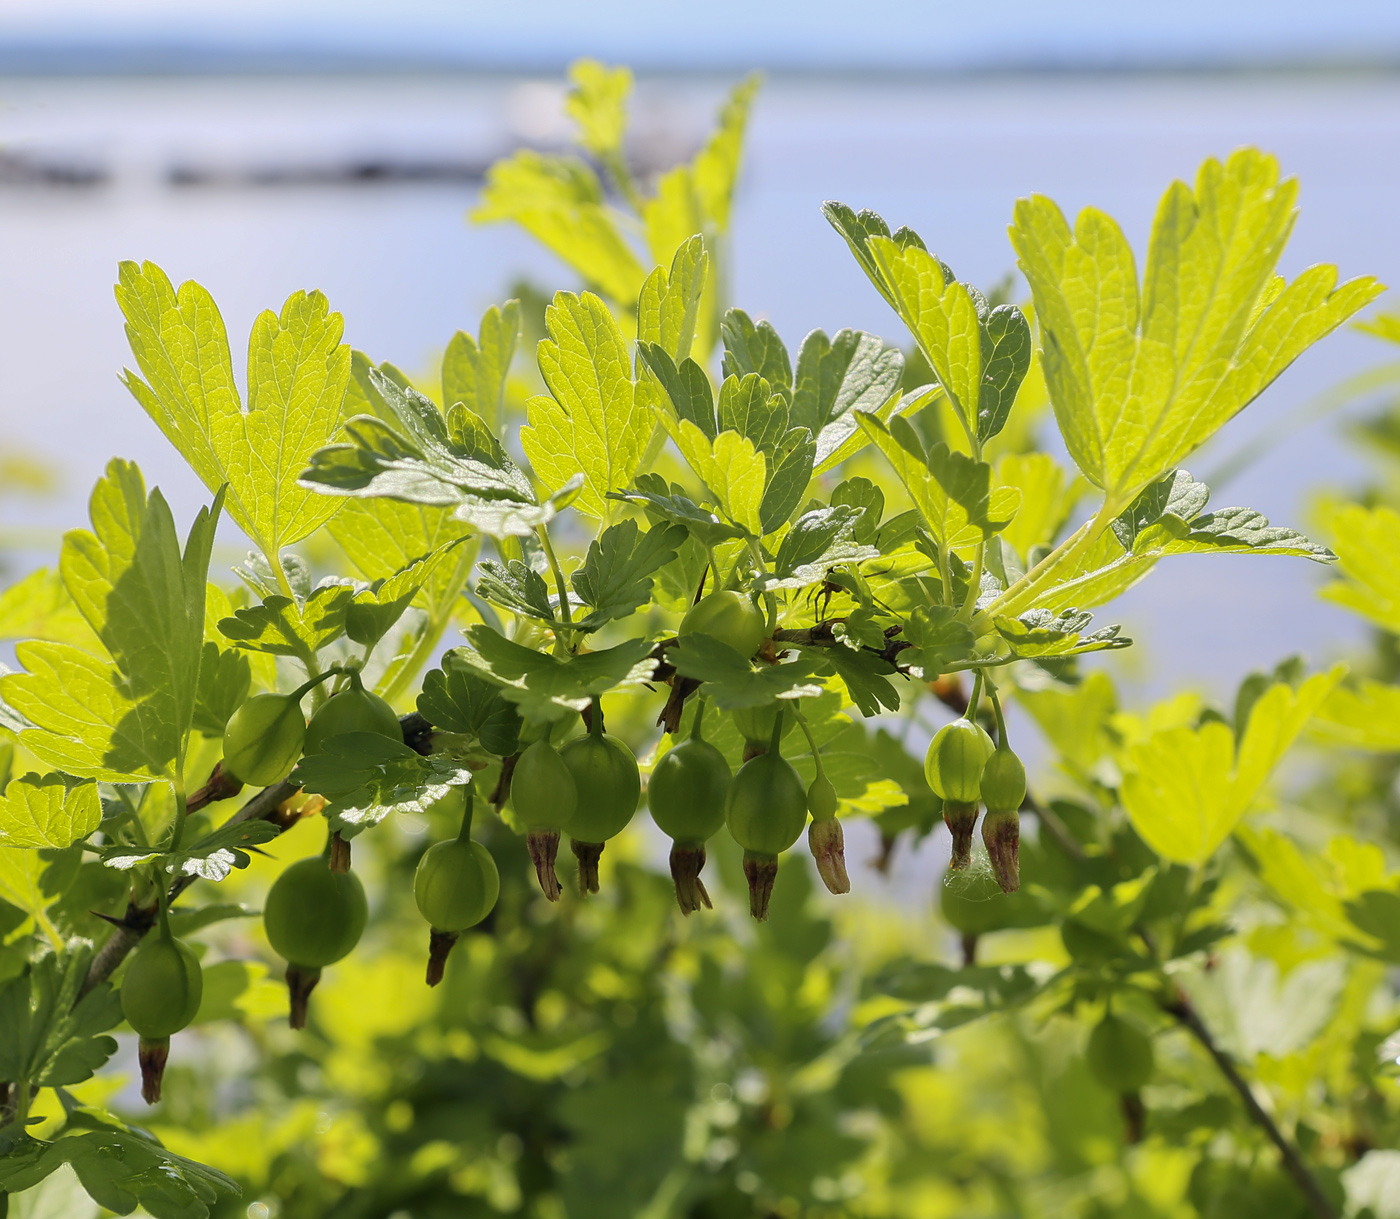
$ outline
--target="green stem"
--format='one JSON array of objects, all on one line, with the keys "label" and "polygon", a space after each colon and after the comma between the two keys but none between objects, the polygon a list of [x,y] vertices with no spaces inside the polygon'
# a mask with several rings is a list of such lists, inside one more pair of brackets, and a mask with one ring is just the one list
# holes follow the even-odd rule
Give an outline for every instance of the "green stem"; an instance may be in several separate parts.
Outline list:
[{"label": "green stem", "polygon": [[564,573],[555,553],[546,526],[540,525],[536,531],[540,539],[555,580],[556,588],[559,599],[559,608],[561,620],[567,624],[572,622],[570,605]]},{"label": "green stem", "polygon": [[810,751],[814,761],[816,778],[821,781],[825,776],[819,748],[805,716],[799,709],[794,709],[794,716],[808,743]]},{"label": "green stem", "polygon": [[971,722],[976,723],[978,708],[984,686],[984,673],[979,669],[977,669],[973,687],[964,718]]},{"label": "green stem", "polygon": [[465,808],[457,840],[465,842],[470,840],[474,809],[474,793],[468,788],[465,795]]},{"label": "green stem", "polygon": [[780,748],[783,729],[784,707],[780,704],[776,712],[774,725],[770,739],[769,752],[776,756],[780,756]]},{"label": "green stem", "polygon": [[25,1127],[29,1115],[31,1100],[31,1084],[27,1076],[18,1080],[13,1084],[14,1106],[14,1124],[22,1131]]},{"label": "green stem", "polygon": [[295,701],[300,701],[310,691],[330,679],[346,671],[340,666],[332,666],[304,683],[293,692],[290,697]]},{"label": "green stem", "polygon": [[[771,590],[765,590],[764,595],[767,612],[767,632],[770,637],[777,628],[778,622],[778,612],[776,594]],[[756,539],[748,538],[747,543],[750,554],[756,566],[757,574],[761,577],[767,574],[766,562],[763,555],[761,544]]]},{"label": "green stem", "polygon": [[712,545],[706,545],[706,550],[712,581],[712,591],[718,591],[721,587],[721,574],[715,551]]},{"label": "green stem", "polygon": [[594,694],[591,698],[591,712],[589,724],[589,732],[591,739],[600,740],[604,734],[604,723],[600,696]]},{"label": "green stem", "polygon": [[65,945],[62,937],[56,927],[48,917],[45,911],[40,910],[34,913],[35,922],[43,933],[56,953],[63,951]]},{"label": "green stem", "polygon": [[160,938],[169,942],[173,938],[168,919],[168,900],[166,886],[162,883],[157,883],[157,892],[158,925]]},{"label": "green stem", "polygon": [[948,557],[949,553],[948,548],[940,541],[937,545],[937,563],[944,604],[951,605],[953,600],[951,577],[951,570]]},{"label": "green stem", "polygon": [[[995,689],[988,679],[986,683],[989,695],[993,708],[997,732],[997,741],[998,747],[1007,748],[1007,738],[1006,727],[1001,704]],[[983,676],[979,670],[979,679]]]},{"label": "green stem", "polygon": [[702,740],[701,727],[707,704],[706,696],[702,695],[697,698],[695,717],[693,721],[690,738],[696,740]]},{"label": "green stem", "polygon": [[985,542],[979,542],[975,549],[974,562],[968,589],[963,604],[959,613],[959,618],[964,621],[969,621],[974,614],[980,592],[981,581],[985,560]]},{"label": "green stem", "polygon": [[130,821],[136,840],[137,845],[144,850],[148,850],[150,846],[150,841],[140,814],[140,807],[132,800],[127,787],[123,785],[114,788],[130,813]]},{"label": "green stem", "polygon": [[182,769],[177,765],[176,776],[171,780],[176,804],[176,814],[168,850],[173,852],[179,847],[187,815],[187,797]]}]

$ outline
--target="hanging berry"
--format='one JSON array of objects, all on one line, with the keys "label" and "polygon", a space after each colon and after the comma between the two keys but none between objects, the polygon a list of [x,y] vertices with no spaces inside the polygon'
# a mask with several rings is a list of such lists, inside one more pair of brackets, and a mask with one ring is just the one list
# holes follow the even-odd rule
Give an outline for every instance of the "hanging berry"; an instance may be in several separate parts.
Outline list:
[{"label": "hanging berry", "polygon": [[792,846],[800,836],[807,819],[807,798],[797,771],[779,753],[783,716],[778,712],[767,752],[748,760],[734,777],[726,802],[726,820],[731,834],[744,850],[744,871],[749,884],[751,913],[758,921],[766,921],[780,854]]},{"label": "hanging berry", "polygon": [[139,1053],[143,1099],[150,1105],[161,1100],[161,1090],[171,1036],[187,1027],[197,1015],[202,997],[202,972],[197,956],[189,946],[174,937],[170,930],[164,893],[160,898],[158,930],[143,940],[127,966],[119,996],[124,1017],[140,1038]]},{"label": "hanging berry", "polygon": [[706,861],[705,842],[724,825],[726,797],[733,775],[723,753],[700,736],[705,704],[703,697],[698,704],[690,737],[667,752],[654,766],[648,785],[648,801],[654,822],[673,839],[669,862],[681,913],[688,915],[701,907],[711,908],[711,900],[699,875]]},{"label": "hanging berry", "polygon": [[541,889],[550,901],[558,901],[561,893],[555,867],[561,830],[568,826],[578,807],[578,791],[571,771],[549,740],[549,728],[546,724],[543,736],[530,745],[519,755],[511,776],[510,797],[515,812],[526,828],[527,845]]},{"label": "hanging berry", "polygon": [[281,873],[269,891],[264,906],[264,928],[272,948],[289,963],[286,975],[290,996],[290,1025],[297,1030],[306,1026],[308,997],[318,982],[323,968],[346,957],[359,941],[367,921],[367,904],[362,884],[354,872],[337,872],[330,869],[330,840],[322,854],[295,862]]},{"label": "hanging berry", "polygon": [[434,844],[421,858],[414,876],[414,895],[419,911],[430,925],[430,943],[426,979],[430,987],[441,982],[447,957],[463,931],[480,923],[494,909],[499,893],[499,873],[493,858],[485,847],[471,838],[474,797],[469,791],[465,795],[465,805],[458,838]]},{"label": "hanging berry", "polygon": [[626,745],[604,731],[600,701],[596,696],[592,703],[588,734],[565,743],[559,754],[573,779],[577,793],[578,807],[568,826],[572,849],[577,859],[580,892],[598,893],[598,865],[605,843],[629,824],[638,806],[641,790],[640,773],[635,757]]}]

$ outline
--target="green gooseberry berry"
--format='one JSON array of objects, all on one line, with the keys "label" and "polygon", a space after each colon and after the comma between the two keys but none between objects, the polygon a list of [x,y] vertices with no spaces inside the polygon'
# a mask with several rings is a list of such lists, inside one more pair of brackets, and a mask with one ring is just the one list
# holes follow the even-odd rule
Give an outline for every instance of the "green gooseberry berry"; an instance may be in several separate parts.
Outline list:
[{"label": "green gooseberry berry", "polygon": [[773,749],[751,759],[742,766],[731,783],[726,803],[726,823],[736,842],[748,852],[776,856],[791,847],[801,835],[807,820],[808,812],[806,792],[794,767]]},{"label": "green gooseberry berry", "polygon": [[560,831],[571,823],[578,806],[578,791],[572,773],[545,733],[524,749],[517,758],[511,775],[510,797],[515,813],[526,829],[527,845],[541,889],[550,901],[558,901],[561,892],[555,868]]},{"label": "green gooseberry berry", "polygon": [[721,750],[702,738],[692,737],[671,748],[655,765],[648,784],[648,800],[653,819],[660,829],[676,841],[704,843],[723,826],[725,819],[725,799],[733,777],[730,767]]},{"label": "green gooseberry berry", "polygon": [[980,779],[980,792],[981,800],[989,811],[1018,811],[1026,797],[1026,780],[1025,769],[1018,756],[1007,747],[1001,746],[994,750],[984,766]]},{"label": "green gooseberry berry", "polygon": [[307,734],[306,723],[297,694],[264,693],[246,699],[227,721],[223,737],[223,769],[241,782],[262,787],[270,786],[286,778],[303,752]]},{"label": "green gooseberry berry", "polygon": [[731,713],[735,724],[746,741],[755,744],[766,745],[772,735],[779,709],[774,702],[762,706],[739,709]]},{"label": "green gooseberry berry", "polygon": [[398,741],[403,739],[398,716],[384,699],[363,687],[358,674],[351,673],[351,686],[329,698],[313,715],[306,729],[305,753],[309,755],[322,752],[331,738],[350,733],[374,733]]},{"label": "green gooseberry berry", "polygon": [[746,658],[751,657],[759,648],[767,634],[767,620],[764,613],[749,596],[736,590],[720,590],[707,595],[688,610],[677,633],[683,638],[689,634],[702,634],[722,642]]},{"label": "green gooseberry berry", "polygon": [[345,958],[358,943],[367,922],[367,902],[362,884],[354,872],[331,872],[326,854],[295,861],[280,874],[269,891],[264,906],[264,926],[271,947],[291,965],[318,970]]},{"label": "green gooseberry berry", "polygon": [[122,983],[120,997],[123,1015],[136,1033],[147,1039],[167,1038],[187,1027],[197,1014],[202,997],[202,970],[197,956],[188,945],[170,935],[159,933],[145,937],[128,964]]},{"label": "green gooseberry berry", "polygon": [[499,893],[499,874],[494,860],[484,845],[469,839],[459,838],[434,844],[421,858],[414,875],[414,895],[419,911],[435,931],[458,933],[480,923],[495,906]]},{"label": "green gooseberry berry", "polygon": [[168,1057],[170,1036],[190,1025],[199,1011],[203,987],[202,972],[197,956],[191,948],[171,935],[163,906],[161,907],[159,932],[141,942],[126,969],[119,996],[124,1017],[139,1036],[138,1060],[142,1079],[142,1096],[149,1105],[160,1101],[163,1076]]},{"label": "green gooseberry berry", "polygon": [[635,757],[627,746],[611,735],[597,731],[566,743],[558,753],[574,780],[578,801],[577,810],[567,826],[570,837],[584,842],[601,843],[615,836],[630,822],[637,809],[641,793],[640,773]]},{"label": "green gooseberry berry", "polygon": [[578,806],[578,790],[570,769],[546,736],[529,745],[518,757],[511,776],[510,797],[516,814],[526,827],[559,830],[568,826]]},{"label": "green gooseberry berry", "polygon": [[932,790],[945,801],[975,805],[980,797],[980,782],[983,769],[995,748],[988,734],[978,725],[963,717],[941,728],[930,743],[925,760],[925,776]]},{"label": "green gooseberry berry", "polygon": [[598,892],[598,863],[605,842],[615,836],[630,822],[638,807],[641,789],[640,774],[635,757],[626,745],[603,731],[601,711],[595,699],[591,731],[587,736],[569,741],[559,753],[574,780],[578,796],[578,808],[568,827],[573,852],[578,860],[580,890],[586,893]]}]

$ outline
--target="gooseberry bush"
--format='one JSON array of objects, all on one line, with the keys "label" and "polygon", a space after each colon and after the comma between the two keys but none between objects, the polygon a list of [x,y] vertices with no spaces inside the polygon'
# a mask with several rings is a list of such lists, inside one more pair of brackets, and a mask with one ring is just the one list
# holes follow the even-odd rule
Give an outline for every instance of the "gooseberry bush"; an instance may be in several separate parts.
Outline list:
[{"label": "gooseberry bush", "polygon": [[[796,346],[723,299],[728,226],[753,81],[736,88],[698,156],[644,185],[623,151],[629,75],[585,62],[572,71],[579,155],[516,154],[492,169],[475,218],[518,223],[575,271],[585,290],[505,302],[449,341],[436,379],[351,351],[324,296],[302,291],[254,320],[241,391],[222,318],[208,292],[149,263],[122,263],[116,291],[134,361],[124,383],[210,493],[183,539],[164,498],[129,461],[114,460],[91,494],[91,529],[67,533],[57,562],[6,591],[0,613],[20,668],[0,679],[3,722],[0,1190],[20,1204],[64,1165],[101,1208],[181,1219],[214,1213],[640,1215],[1339,1214],[1393,1167],[1366,1155],[1400,1130],[1376,1051],[1396,1008],[1383,963],[1400,963],[1400,887],[1380,845],[1260,817],[1276,767],[1302,731],[1380,756],[1400,749],[1398,686],[1289,663],[1246,678],[1232,709],[1183,694],[1140,716],[1119,710],[1109,671],[1079,658],[1130,644],[1096,612],[1173,556],[1290,557],[1343,566],[1327,594],[1394,634],[1400,519],[1388,506],[1327,503],[1320,512],[1335,552],[1246,508],[1208,509],[1210,491],[1181,464],[1381,287],[1317,265],[1288,283],[1275,273],[1297,211],[1297,187],[1268,155],[1246,148],[1166,190],[1142,269],[1114,220],[1087,208],[1072,226],[1049,198],[1020,199],[1009,231],[1028,304],[962,282],[916,231],[835,201],[822,211],[898,324],[896,344],[859,330],[813,331]],[[945,961],[919,910],[889,917],[844,960],[798,847],[833,896],[853,890],[842,824],[872,818],[886,847],[948,827],[952,860],[938,902],[962,959]],[[1258,1045],[1213,978],[1255,966],[1298,977],[1326,960],[1336,1001],[1304,1031]],[[263,1065],[256,1094],[212,1102],[212,1057],[181,1063],[181,1040],[236,1035]],[[130,1028],[152,1125],[112,1098],[113,1033]],[[216,530],[225,519],[253,545],[234,582],[210,576]],[[1040,728],[1056,766],[1029,780],[1007,722]],[[650,866],[636,822],[643,804],[669,846],[670,881]],[[930,1117],[953,1093],[970,1116],[961,1137]],[[1353,831],[1380,782],[1351,785]],[[948,721],[911,750],[931,707]],[[1070,465],[1042,437],[1049,409]]]}]

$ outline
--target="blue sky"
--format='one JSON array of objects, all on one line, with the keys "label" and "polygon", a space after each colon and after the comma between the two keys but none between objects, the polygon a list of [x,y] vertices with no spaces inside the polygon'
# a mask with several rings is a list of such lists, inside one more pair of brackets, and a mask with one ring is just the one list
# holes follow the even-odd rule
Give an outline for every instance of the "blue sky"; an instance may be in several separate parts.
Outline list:
[{"label": "blue sky", "polygon": [[582,53],[658,66],[761,64],[777,67],[960,67],[1011,64],[1112,64],[1116,62],[1231,62],[1307,58],[1400,58],[1400,3],[1392,0],[1180,0],[1150,3],[1139,0],[996,0],[995,4],[926,0],[614,0],[217,0],[6,0],[0,7],[0,41],[192,42],[294,50],[443,56],[485,65],[551,64]]}]

